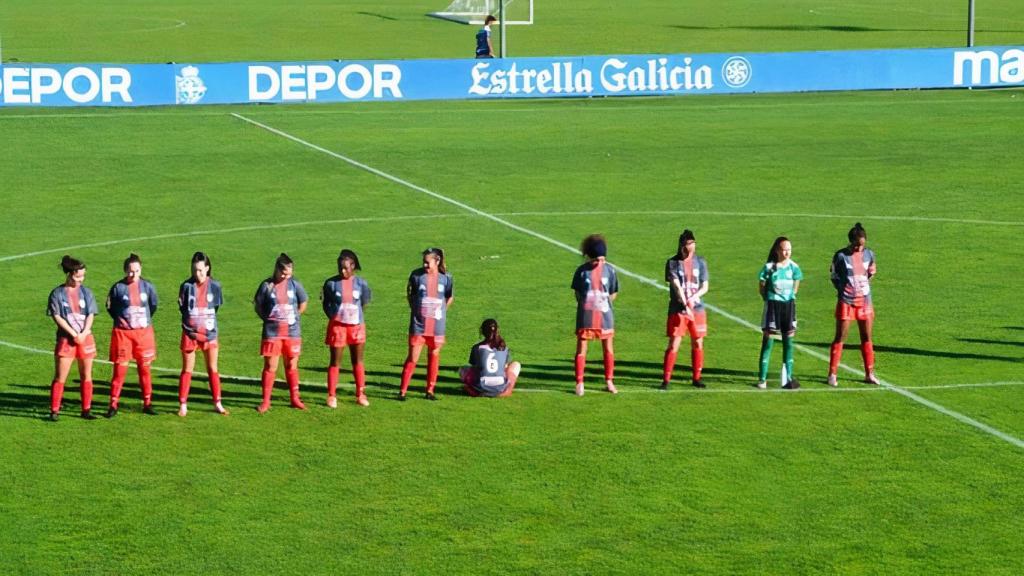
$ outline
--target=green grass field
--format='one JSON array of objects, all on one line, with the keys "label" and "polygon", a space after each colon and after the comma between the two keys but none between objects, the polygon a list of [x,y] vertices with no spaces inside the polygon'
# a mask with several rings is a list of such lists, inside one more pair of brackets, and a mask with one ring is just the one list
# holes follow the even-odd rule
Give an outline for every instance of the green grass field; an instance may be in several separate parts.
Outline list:
[{"label": "green grass field", "polygon": [[[1018,485],[1024,458],[1024,305],[1016,295],[1024,207],[1018,198],[1024,93],[1010,90],[484,102],[451,102],[121,110],[0,110],[1,271],[6,289],[0,304],[0,572],[7,574],[596,573],[1019,574],[1024,567],[1024,495]],[[187,21],[187,26],[128,37],[98,23],[128,18],[121,3],[9,2],[0,7],[5,60],[116,61],[460,56],[472,29],[424,18],[445,2],[309,3],[298,17],[272,4],[132,3],[131,14]],[[775,235],[787,234],[807,278],[800,292],[801,346],[826,355],[833,328],[829,259],[855,221],[863,221],[878,259],[875,338],[879,376],[931,405],[861,383],[847,371],[835,391],[825,386],[826,363],[803,351],[795,358],[802,391],[755,390],[758,332],[722,314],[710,314],[704,391],[690,389],[684,351],[672,391],[659,392],[666,293],[638,278],[658,280],[682,228],[693,228],[712,275],[708,303],[747,323],[760,320],[755,276]],[[522,54],[935,46],[959,43],[960,4],[864,2],[834,4],[826,24],[867,30],[814,29],[810,18],[827,3],[690,2],[680,15],[676,3],[645,1],[612,10],[582,1],[559,7],[538,3],[538,25],[515,30]],[[117,420],[79,421],[74,382],[60,423],[45,422],[54,325],[44,315],[46,293],[64,278],[56,264],[65,252],[88,262],[87,284],[102,297],[133,250],[163,299],[155,320],[160,356],[155,381],[157,417],[143,416],[132,372]],[[355,406],[347,370],[337,411],[325,407],[325,322],[315,299],[303,320],[304,350],[300,365],[308,412],[290,410],[279,387],[271,412],[259,417],[259,324],[249,300],[281,250],[292,254],[297,278],[315,295],[343,246],[357,250],[376,299],[368,311],[369,409]],[[568,284],[580,257],[524,230],[573,246],[589,232],[607,234],[612,262],[637,277],[621,277],[616,345],[618,397],[599,392],[599,355],[592,350],[586,397],[572,396],[573,300]],[[221,311],[221,366],[230,418],[213,414],[199,367],[187,419],[174,417],[179,359],[176,290],[196,249],[209,252],[228,301]],[[422,362],[408,403],[394,402],[405,347],[407,275],[429,245],[445,246],[456,285],[437,403],[422,401]],[[506,400],[477,400],[460,395],[455,373],[485,316],[497,317],[523,371],[518,392]],[[1022,43],[1024,13],[1012,2],[979,5],[982,43]],[[521,227],[515,229],[247,123],[245,117]],[[106,401],[109,365],[96,365],[97,406]],[[101,351],[108,344],[110,320],[99,315],[96,332]],[[857,368],[856,335],[843,360]]]}]

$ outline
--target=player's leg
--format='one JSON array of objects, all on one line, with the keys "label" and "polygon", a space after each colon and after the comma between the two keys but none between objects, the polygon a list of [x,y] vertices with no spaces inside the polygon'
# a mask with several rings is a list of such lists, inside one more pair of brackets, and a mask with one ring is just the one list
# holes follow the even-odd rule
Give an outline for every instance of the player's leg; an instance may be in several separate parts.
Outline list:
[{"label": "player's leg", "polygon": [[96,418],[91,412],[91,408],[93,392],[92,372],[93,362],[93,358],[91,357],[79,358],[78,363],[79,375],[80,379],[82,410],[81,415],[83,419],[92,420]]},{"label": "player's leg", "polygon": [[588,347],[588,341],[584,335],[578,335],[574,364],[575,372],[575,392],[578,397],[584,395],[584,385],[583,383],[585,371],[586,356]]},{"label": "player's leg", "polygon": [[358,404],[365,407],[369,405],[365,392],[365,378],[364,353],[365,343],[360,343],[350,344],[350,357],[355,384],[356,392],[356,400]]},{"label": "player's leg", "polygon": [[261,376],[262,398],[262,402],[257,411],[262,414],[270,408],[272,392],[280,357],[279,351],[266,350],[268,347],[273,346],[273,342],[268,341],[264,343],[264,364]]},{"label": "player's leg", "polygon": [[192,375],[195,364],[195,349],[187,351],[183,350],[181,353],[182,357],[182,369],[179,376],[178,399],[179,397],[179,410],[178,415],[182,417],[187,416],[187,401],[189,394]]},{"label": "player's leg", "polygon": [[55,355],[54,360],[54,377],[51,383],[50,394],[50,419],[56,421],[60,410],[66,381],[75,358],[71,356],[63,356]]},{"label": "player's leg", "polygon": [[424,343],[417,341],[415,342],[410,342],[408,348],[407,356],[404,362],[403,370],[401,380],[401,385],[399,397],[400,400],[405,400],[406,395],[412,375],[418,362]]},{"label": "player's leg", "polygon": [[219,345],[215,342],[207,346],[203,351],[209,382],[209,386],[212,399],[215,405],[216,412],[222,415],[228,415],[228,411],[224,407],[222,403],[222,391],[219,373],[218,363],[219,357]]},{"label": "player's leg", "polygon": [[762,340],[760,349],[759,360],[758,382],[757,386],[762,389],[766,388],[767,377],[772,349],[774,344],[774,340],[769,330],[764,330],[762,334]]},{"label": "player's leg", "polygon": [[615,365],[614,354],[613,335],[601,340],[602,345],[604,368],[604,373],[607,391],[613,394],[617,394],[617,389],[614,384],[614,373]]},{"label": "player's leg", "polygon": [[339,376],[341,359],[343,346],[329,346],[329,353],[330,355],[329,360],[327,384],[327,405],[332,408],[337,408],[336,392]]},{"label": "player's leg", "polygon": [[439,371],[439,364],[440,352],[443,344],[435,340],[432,346],[428,346],[428,359],[427,376],[426,397],[430,400],[437,400],[434,392]]},{"label": "player's leg", "polygon": [[874,352],[872,340],[873,316],[868,315],[862,320],[858,320],[858,326],[860,334],[861,344],[861,351],[864,365],[865,375],[865,382],[877,385],[880,383],[874,372]]},{"label": "player's leg", "polygon": [[828,376],[828,384],[831,386],[837,386],[837,372],[841,359],[844,343],[848,333],[850,319],[845,317],[843,310],[843,303],[840,301],[837,305],[836,313],[835,332],[834,338],[830,350],[830,358]]},{"label": "player's leg", "polygon": [[289,389],[290,403],[291,407],[301,410],[307,409],[301,400],[299,388],[299,372],[298,368],[299,354],[299,350],[295,348],[296,344],[291,340],[285,344],[285,356],[285,373],[286,379]]},{"label": "player's leg", "polygon": [[663,364],[663,378],[661,388],[668,389],[678,354],[678,350],[682,340],[682,336],[671,334],[668,337],[667,347],[664,353]]}]

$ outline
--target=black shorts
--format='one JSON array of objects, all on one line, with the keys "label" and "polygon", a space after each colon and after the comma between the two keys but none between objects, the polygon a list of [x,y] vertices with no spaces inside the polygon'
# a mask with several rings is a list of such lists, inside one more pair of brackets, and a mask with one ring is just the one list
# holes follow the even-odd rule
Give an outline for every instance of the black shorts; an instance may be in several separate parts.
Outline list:
[{"label": "black shorts", "polygon": [[762,329],[773,334],[793,335],[796,331],[797,327],[797,318],[796,313],[795,300],[785,301],[780,301],[766,300],[762,317]]}]

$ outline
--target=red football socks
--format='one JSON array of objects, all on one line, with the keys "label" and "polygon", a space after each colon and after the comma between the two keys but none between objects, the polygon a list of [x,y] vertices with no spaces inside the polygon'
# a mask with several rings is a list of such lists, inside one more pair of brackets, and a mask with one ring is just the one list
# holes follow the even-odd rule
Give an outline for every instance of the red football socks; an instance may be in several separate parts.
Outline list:
[{"label": "red football socks", "polygon": [[691,347],[691,359],[693,370],[693,380],[696,381],[701,379],[704,357],[704,353],[703,349],[695,346]]},{"label": "red football socks", "polygon": [[149,406],[152,401],[152,378],[150,365],[139,365],[138,370],[143,399],[144,406]]},{"label": "red football socks", "polygon": [[355,378],[356,394],[357,398],[365,395],[365,368],[363,363],[358,363],[353,366],[354,380]]},{"label": "red football socks", "polygon": [[427,381],[427,393],[431,394],[434,392],[439,370],[439,354],[428,354]]},{"label": "red football socks", "polygon": [[672,351],[670,347],[664,352],[663,369],[663,382],[670,382],[674,369],[677,358],[677,351]]},{"label": "red football socks", "polygon": [[585,370],[586,357],[583,355],[576,355],[575,358],[575,379],[577,384],[583,383]]},{"label": "red football socks", "polygon": [[614,372],[615,362],[613,354],[604,354],[604,372],[605,380],[608,381],[613,380],[614,376]]},{"label": "red football socks", "polygon": [[261,412],[265,412],[270,406],[271,402],[271,398],[275,376],[274,373],[268,370],[262,370],[261,380],[263,399],[262,403],[258,410]]},{"label": "red football socks", "polygon": [[829,374],[836,374],[837,372],[843,351],[843,342],[833,343],[830,349],[830,355]]},{"label": "red football socks", "polygon": [[874,368],[874,357],[873,344],[870,340],[861,344],[861,350],[864,363],[864,368],[866,373],[871,373]]},{"label": "red football socks", "polygon": [[179,403],[184,404],[186,403],[189,395],[192,373],[190,372],[182,371],[179,376],[179,385],[178,389]]},{"label": "red football socks", "polygon": [[50,398],[51,406],[51,412],[59,413],[64,390],[64,383],[54,379],[51,384]]},{"label": "red football socks", "polygon": [[339,375],[339,366],[328,366],[328,375],[327,382],[328,396],[332,397],[336,396],[336,392]]},{"label": "red football socks", "polygon": [[416,366],[415,362],[407,361],[404,365],[402,375],[400,392],[403,397],[406,394],[411,378]]},{"label": "red football socks", "polygon": [[285,374],[290,393],[290,403],[292,407],[304,410],[305,407],[300,398],[299,387],[299,373],[297,369],[292,370],[286,370]]},{"label": "red football socks", "polygon": [[90,411],[91,409],[93,390],[93,385],[92,381],[82,381],[81,388],[82,410],[85,411]]},{"label": "red football socks", "polygon": [[116,409],[119,403],[119,399],[125,379],[127,371],[127,365],[115,364],[113,369],[113,373],[111,382],[110,399],[110,406]]},{"label": "red football socks", "polygon": [[221,403],[222,395],[220,377],[218,372],[209,371],[208,374],[210,390],[214,403]]}]

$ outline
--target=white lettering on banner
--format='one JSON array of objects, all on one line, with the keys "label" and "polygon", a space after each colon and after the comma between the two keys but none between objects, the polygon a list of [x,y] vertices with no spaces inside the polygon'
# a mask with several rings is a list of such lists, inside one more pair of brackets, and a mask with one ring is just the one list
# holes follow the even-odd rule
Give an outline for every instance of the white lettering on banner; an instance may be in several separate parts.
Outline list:
[{"label": "white lettering on banner", "polygon": [[393,64],[374,64],[370,66],[352,63],[337,71],[329,65],[283,65],[276,69],[272,66],[256,65],[248,66],[248,92],[250,101],[265,101],[279,99],[283,101],[315,101],[325,93],[335,89],[346,99],[363,99],[371,94],[376,100],[385,97],[385,91],[393,98],[403,98],[400,84],[402,76],[400,67]]},{"label": "white lettering on banner", "polygon": [[113,103],[115,95],[119,97],[119,103],[133,103],[130,91],[132,80],[130,72],[126,68],[108,67],[99,68],[99,76],[93,69],[86,67],[74,67],[62,75],[57,69],[42,67],[11,67],[5,66],[0,81],[0,94],[5,104],[43,104],[47,97],[61,93],[74,103],[83,104],[94,103],[99,96],[101,103]]},{"label": "white lettering on banner", "polygon": [[[989,84],[1017,84],[1024,83],[1024,50],[1018,49],[1008,49],[1000,55],[995,52],[986,50],[980,51],[958,51],[954,53],[953,86],[964,86],[965,70],[970,70],[970,85]],[[987,80],[983,79],[983,71],[986,66],[989,72]]]},{"label": "white lettering on banner", "polygon": [[603,87],[610,92],[616,93],[625,91],[636,92],[659,92],[685,90],[701,90],[713,88],[712,71],[709,66],[700,66],[695,69],[691,66],[693,58],[685,57],[682,66],[668,66],[669,62],[668,58],[659,58],[646,61],[645,66],[627,68],[629,64],[616,58],[607,59],[602,66],[600,78]]},{"label": "white lettering on banner", "polygon": [[520,69],[518,63],[513,63],[506,69],[490,71],[491,63],[482,62],[475,65],[471,71],[472,84],[468,93],[483,96],[491,94],[531,94],[535,92],[542,94],[554,94],[593,93],[593,81],[591,71],[584,69],[574,71],[573,62],[555,62],[542,69]]}]

